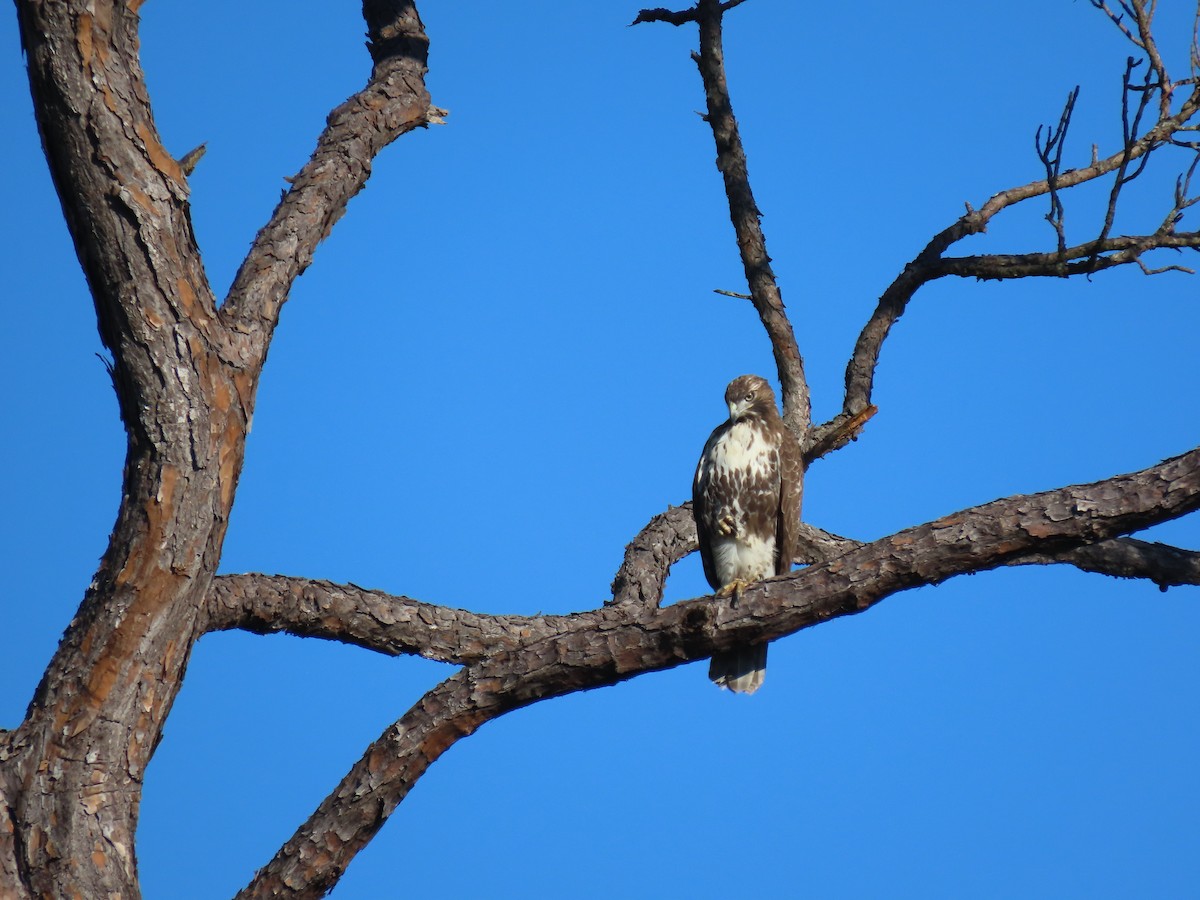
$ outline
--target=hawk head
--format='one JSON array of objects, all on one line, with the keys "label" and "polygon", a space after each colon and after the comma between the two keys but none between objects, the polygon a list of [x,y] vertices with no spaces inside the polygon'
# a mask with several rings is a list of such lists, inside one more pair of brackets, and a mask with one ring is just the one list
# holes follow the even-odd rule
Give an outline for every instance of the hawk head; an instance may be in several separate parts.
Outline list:
[{"label": "hawk head", "polygon": [[765,418],[778,415],[775,396],[768,382],[762,377],[755,375],[742,375],[730,382],[725,393],[725,400],[730,412],[730,421],[735,422],[750,416]]}]

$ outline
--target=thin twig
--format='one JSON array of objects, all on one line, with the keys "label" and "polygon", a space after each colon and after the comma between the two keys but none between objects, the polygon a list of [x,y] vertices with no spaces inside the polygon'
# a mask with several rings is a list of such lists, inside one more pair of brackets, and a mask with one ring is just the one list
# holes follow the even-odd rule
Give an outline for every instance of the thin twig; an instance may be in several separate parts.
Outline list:
[{"label": "thin twig", "polygon": [[1044,145],[1041,140],[1044,126],[1039,126],[1035,138],[1035,149],[1046,170],[1050,202],[1050,210],[1046,218],[1055,230],[1060,254],[1065,260],[1066,244],[1064,226],[1064,210],[1058,191],[1058,183],[1061,171],[1063,151],[1066,136],[1080,88],[1076,86],[1074,90],[1069,94],[1057,127],[1046,127],[1046,139]]}]

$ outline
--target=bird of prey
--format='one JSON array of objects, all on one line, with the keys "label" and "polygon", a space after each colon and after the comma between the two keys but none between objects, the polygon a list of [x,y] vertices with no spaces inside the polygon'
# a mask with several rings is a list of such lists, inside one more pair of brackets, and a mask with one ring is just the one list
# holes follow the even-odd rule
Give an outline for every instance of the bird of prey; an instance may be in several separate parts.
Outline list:
[{"label": "bird of prey", "polygon": [[[730,382],[724,395],[730,416],[707,439],[693,481],[693,509],[705,575],[712,588],[723,596],[736,595],[747,584],[790,571],[797,545],[803,480],[803,460],[799,443],[780,417],[773,391],[766,380],[756,375],[742,375]],[[767,645],[763,643],[719,653],[711,659],[709,677],[715,683],[739,693],[753,693],[764,681]]]}]

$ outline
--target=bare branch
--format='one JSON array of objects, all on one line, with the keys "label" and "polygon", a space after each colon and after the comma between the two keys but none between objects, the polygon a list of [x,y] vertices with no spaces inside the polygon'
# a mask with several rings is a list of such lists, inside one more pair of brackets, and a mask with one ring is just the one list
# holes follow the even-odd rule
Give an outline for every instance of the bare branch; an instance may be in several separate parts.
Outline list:
[{"label": "bare branch", "polygon": [[311,158],[294,178],[266,226],[259,232],[235,279],[219,315],[235,333],[271,333],[294,280],[309,266],[318,243],[327,236],[353,196],[367,183],[375,155],[400,135],[427,124],[445,111],[432,108],[424,82],[429,41],[412,0],[369,0],[363,4],[371,39],[369,46],[375,65],[366,87],[331,112]]},{"label": "bare branch", "polygon": [[565,632],[477,662],[439,685],[389,728],[238,897],[321,897],[332,888],[356,853],[371,839],[431,763],[452,744],[487,721],[535,701],[619,682],[638,674],[671,668],[742,643],[774,640],[832,618],[858,613],[899,591],[997,567],[1034,553],[1058,553],[1137,530],[1200,508],[1200,450],[1196,450],[1144,470],[1096,483],[1000,500],[954,514],[853,549],[830,561],[748,587],[737,600],[702,598],[653,609],[628,605],[575,614]]},{"label": "bare branch", "polygon": [[1193,20],[1192,38],[1189,53],[1189,61],[1192,80],[1194,81],[1200,77],[1200,4],[1199,2]]},{"label": "bare branch", "polygon": [[[1176,86],[1186,82],[1172,83],[1158,48],[1152,27],[1156,4],[1156,0],[1123,0],[1118,1],[1123,14],[1116,14],[1104,0],[1091,0],[1093,7],[1103,11],[1129,41],[1135,46],[1146,53],[1156,80],[1159,93],[1159,117],[1164,118],[1170,114],[1170,104],[1173,91]],[[1126,15],[1133,20],[1136,32],[1125,23]]]},{"label": "bare branch", "polygon": [[[1173,586],[1200,586],[1200,553],[1160,543],[1153,543],[1131,538],[1114,538],[1089,545],[1058,552],[1040,552],[1023,555],[1007,561],[1006,566],[1069,564],[1088,572],[1120,578],[1150,580],[1163,591]],[[803,563],[828,562],[863,546],[863,542],[827,533],[808,525],[802,525],[805,558],[796,561]]]},{"label": "bare branch", "polygon": [[[1098,245],[1103,243],[1110,233],[1114,222],[1117,204],[1122,187],[1140,175],[1149,159],[1149,153],[1142,155],[1137,166],[1131,174],[1127,171],[1142,118],[1151,98],[1150,69],[1146,71],[1141,88],[1132,85],[1132,73],[1141,62],[1128,57],[1123,78],[1122,107],[1122,123],[1124,147],[1111,190],[1103,225],[1096,241]],[[1138,97],[1138,106],[1131,122],[1129,113],[1129,98],[1134,92]]]},{"label": "bare branch", "polygon": [[[1094,7],[1104,12],[1128,40],[1140,47],[1139,38],[1133,34],[1124,21],[1124,16],[1113,11],[1104,0],[1089,0]],[[1131,13],[1129,9],[1123,2],[1120,4],[1126,13]]]},{"label": "bare branch", "polygon": [[1200,196],[1191,196],[1190,189],[1191,180],[1200,162],[1200,152],[1197,153],[1186,172],[1177,177],[1174,196],[1174,205],[1171,212],[1160,228],[1160,231],[1172,232],[1175,224],[1183,218],[1183,211],[1200,202]]},{"label": "bare branch", "polygon": [[806,465],[856,440],[867,422],[879,411],[875,405],[869,405],[854,414],[843,413],[821,426],[813,428],[808,432],[803,446]]},{"label": "bare branch", "polygon": [[640,10],[634,20],[630,23],[630,27],[638,24],[652,22],[661,22],[679,26],[698,20],[696,7],[681,11],[673,11],[661,8],[644,9]]},{"label": "bare branch", "polygon": [[[951,225],[933,237],[923,250],[909,263],[882,295],[875,310],[860,334],[847,368],[843,415],[855,415],[870,405],[875,371],[883,342],[915,293],[928,282],[939,276],[944,252],[960,240],[985,231],[991,219],[1009,207],[1050,192],[1051,187],[1048,178],[996,193],[978,210],[969,210]],[[1121,150],[1107,157],[1096,159],[1087,167],[1064,171],[1055,180],[1055,188],[1061,191],[1121,170],[1123,178],[1130,162],[1139,159],[1172,140],[1176,134],[1188,128],[1191,120],[1200,110],[1200,87],[1195,86],[1176,113],[1162,118],[1140,136],[1126,143]],[[1097,261],[1097,266],[1110,267]]]},{"label": "bare branch", "polygon": [[680,506],[669,507],[667,511],[654,517],[627,546],[623,561],[613,580],[611,604],[631,604],[643,607],[657,607],[661,602],[667,576],[672,565],[697,548],[697,534],[690,501]]},{"label": "bare branch", "polygon": [[1200,201],[1200,197],[1190,196],[1190,184],[1200,159],[1197,153],[1186,172],[1178,177],[1175,185],[1172,206],[1155,232],[1147,235],[1103,238],[1070,248],[1061,247],[1057,253],[1035,253],[1012,255],[985,255],[957,258],[943,258],[931,267],[938,277],[945,274],[983,279],[1007,279],[1035,276],[1067,277],[1072,275],[1087,274],[1135,262],[1145,274],[1158,274],[1168,271],[1193,272],[1189,267],[1177,265],[1148,268],[1141,257],[1146,253],[1158,249],[1200,249],[1200,232],[1175,232],[1175,226],[1182,220],[1184,211]]},{"label": "bare branch", "polygon": [[1150,66],[1156,79],[1159,97],[1159,117],[1163,118],[1170,114],[1171,97],[1175,86],[1171,80],[1160,53],[1152,28],[1154,13],[1157,0],[1149,0],[1148,6],[1144,0],[1132,0],[1131,4],[1137,25],[1139,38],[1138,46],[1146,52]]},{"label": "bare branch", "polygon": [[1013,565],[1069,563],[1084,571],[1115,577],[1145,579],[1153,582],[1164,592],[1171,586],[1200,585],[1200,553],[1160,543],[1154,543],[1128,538],[1118,538],[1052,555],[1031,554],[1014,561]]},{"label": "bare branch", "polygon": [[[676,12],[665,8],[641,9],[630,26],[648,22],[663,22],[677,26],[697,21],[699,17],[698,7],[693,7],[686,10]],[[744,0],[726,0],[719,4],[721,12],[731,9],[746,1]]]},{"label": "bare branch", "polygon": [[438,661],[463,664],[561,632],[561,616],[484,615],[427,603],[353,585],[339,585],[324,581],[276,575],[245,574],[217,576],[213,581],[207,600],[203,632],[239,629],[259,634],[282,633],[333,640],[356,645],[388,655],[414,654]]},{"label": "bare branch", "polygon": [[[1155,249],[1200,249],[1200,232],[1155,234],[1109,238],[1100,244],[1090,242],[1057,252],[1018,254],[993,254],[968,257],[947,257],[938,261],[931,278],[949,275],[987,280],[997,280],[1030,277],[1064,277],[1090,274],[1130,263],[1141,263],[1141,255]],[[1161,270],[1186,268],[1169,266]]]},{"label": "bare branch", "polygon": [[717,167],[722,173],[732,221],[752,300],[771,343],[781,387],[785,423],[798,435],[803,435],[810,425],[810,398],[801,355],[771,267],[760,220],[761,213],[755,201],[749,179],[746,159],[727,86],[722,43],[722,13],[732,5],[710,0],[701,0],[694,11],[700,25],[700,52],[693,55],[703,80],[707,106],[707,120],[712,130],[717,150]]},{"label": "bare branch", "polygon": [[1047,182],[1050,198],[1050,210],[1046,217],[1056,232],[1060,256],[1064,255],[1066,248],[1064,226],[1064,209],[1058,193],[1058,180],[1061,173],[1062,157],[1066,136],[1080,87],[1076,86],[1069,95],[1057,127],[1047,127],[1045,144],[1041,139],[1043,129],[1040,125],[1035,136],[1035,148],[1047,172]]}]

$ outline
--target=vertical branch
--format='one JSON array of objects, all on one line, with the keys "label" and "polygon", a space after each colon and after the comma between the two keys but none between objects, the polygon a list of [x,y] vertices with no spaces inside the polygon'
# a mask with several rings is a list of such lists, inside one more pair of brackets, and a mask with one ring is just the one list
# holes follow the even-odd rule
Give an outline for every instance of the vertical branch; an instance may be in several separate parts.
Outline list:
[{"label": "vertical branch", "polygon": [[1189,68],[1193,81],[1200,77],[1200,2],[1198,2],[1193,21],[1192,37],[1189,52]]},{"label": "vertical branch", "polygon": [[1050,201],[1050,209],[1046,217],[1056,232],[1059,256],[1064,264],[1066,260],[1066,243],[1064,225],[1064,209],[1059,195],[1058,188],[1065,139],[1079,90],[1078,85],[1069,95],[1057,127],[1046,127],[1046,139],[1044,145],[1041,139],[1043,127],[1039,126],[1035,138],[1035,149],[1045,168]]},{"label": "vertical branch", "polygon": [[[1143,78],[1143,84],[1135,88],[1132,82],[1133,71],[1143,62],[1128,56],[1123,80],[1122,111],[1123,148],[1111,190],[1101,231],[1095,242],[1097,249],[1101,246],[1111,232],[1115,219],[1116,209],[1121,191],[1124,185],[1136,178],[1144,169],[1150,157],[1149,153],[1142,155],[1132,173],[1128,172],[1130,163],[1134,159],[1133,151],[1138,141],[1138,133],[1143,115],[1149,104],[1154,88],[1151,82],[1152,68],[1148,67]],[[1132,93],[1138,93],[1137,107],[1131,119],[1129,98]],[[1093,253],[1090,263],[1094,264],[1099,252],[1099,248]]]},{"label": "vertical branch", "polygon": [[696,10],[700,33],[700,52],[693,54],[704,84],[707,106],[707,120],[713,132],[717,150],[717,166],[722,174],[738,245],[753,303],[771,342],[781,385],[785,420],[794,433],[803,436],[810,424],[810,399],[801,356],[771,266],[760,221],[761,213],[755,202],[749,179],[746,157],[734,115],[726,81],[722,41],[722,16],[728,5],[714,0],[700,0]]}]

